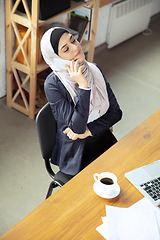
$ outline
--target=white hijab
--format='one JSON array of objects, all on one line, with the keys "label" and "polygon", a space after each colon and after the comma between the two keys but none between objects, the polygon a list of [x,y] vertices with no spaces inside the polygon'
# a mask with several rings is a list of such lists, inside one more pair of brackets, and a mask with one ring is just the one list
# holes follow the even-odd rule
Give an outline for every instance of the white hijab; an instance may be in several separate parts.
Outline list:
[{"label": "white hijab", "polygon": [[[83,62],[78,65],[83,65],[85,66],[82,70],[83,75],[87,78],[88,82],[88,86],[91,90],[90,103],[90,110],[89,114],[90,116],[94,114],[96,111],[96,115],[92,118],[95,118],[91,120],[94,120],[99,117],[106,113],[109,107],[108,92],[107,94],[106,84],[102,74],[100,70],[92,63],[90,63],[85,60]],[[57,68],[54,64],[54,58],[60,58],[54,51],[51,44],[50,39],[50,38],[52,31],[56,28],[51,28],[45,32],[42,38],[41,43],[41,51],[44,59],[49,66],[54,72],[58,77],[66,88],[70,94],[75,104],[75,101],[77,93],[78,84],[73,80],[71,78],[67,70]]]}]

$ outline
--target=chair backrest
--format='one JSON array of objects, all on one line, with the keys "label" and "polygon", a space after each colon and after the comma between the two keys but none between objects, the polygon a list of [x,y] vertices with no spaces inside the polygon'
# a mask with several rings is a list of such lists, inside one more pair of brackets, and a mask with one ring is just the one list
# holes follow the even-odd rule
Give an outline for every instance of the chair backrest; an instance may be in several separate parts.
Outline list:
[{"label": "chair backrest", "polygon": [[52,113],[49,102],[45,105],[44,105],[38,113],[36,117],[36,121],[37,129],[39,140],[42,156],[45,160],[47,160],[51,158],[52,152],[55,144],[56,136],[56,130],[57,130],[56,126],[56,122]]}]

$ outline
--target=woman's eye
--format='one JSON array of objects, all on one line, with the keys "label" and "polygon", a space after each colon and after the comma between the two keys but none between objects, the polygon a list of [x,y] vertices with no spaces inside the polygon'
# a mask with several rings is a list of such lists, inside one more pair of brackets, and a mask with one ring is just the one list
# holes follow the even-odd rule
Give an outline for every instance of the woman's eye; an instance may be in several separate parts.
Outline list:
[{"label": "woman's eye", "polygon": [[[72,45],[73,44],[77,41],[74,39],[72,40],[71,41]],[[68,47],[63,51],[66,52],[69,50],[69,47]]]},{"label": "woman's eye", "polygon": [[67,47],[65,51],[63,52],[67,52],[69,48]]}]

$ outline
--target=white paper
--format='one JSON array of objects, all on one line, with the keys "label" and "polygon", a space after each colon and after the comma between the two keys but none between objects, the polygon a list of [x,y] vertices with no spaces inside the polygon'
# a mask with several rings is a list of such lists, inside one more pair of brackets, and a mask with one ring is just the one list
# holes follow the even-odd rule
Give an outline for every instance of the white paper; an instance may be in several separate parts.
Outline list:
[{"label": "white paper", "polygon": [[106,205],[106,215],[108,216],[102,217],[102,221],[104,223],[96,228],[96,229],[105,239],[110,240],[146,240],[160,240],[160,209],[152,204],[150,201],[145,198],[144,198],[133,205],[129,208],[122,208],[110,206]]},{"label": "white paper", "polygon": [[132,205],[130,208],[137,208],[150,209],[154,209],[156,217],[158,227],[159,231],[159,235],[160,233],[160,208],[156,207],[158,206],[153,205],[151,201],[150,201],[146,198],[145,197],[143,198],[139,201]]},{"label": "white paper", "polygon": [[102,220],[103,224],[97,227],[96,230],[106,239],[108,239],[108,228],[107,221],[107,217],[102,217]]},{"label": "white paper", "polygon": [[155,213],[155,211],[151,209],[129,208],[121,208],[109,206],[106,206],[107,219],[108,227],[108,233],[109,237],[108,240],[159,240],[160,238]]},{"label": "white paper", "polygon": [[95,229],[107,240],[109,239],[108,236],[108,231],[107,227],[108,229],[107,225],[103,224],[99,226]]}]

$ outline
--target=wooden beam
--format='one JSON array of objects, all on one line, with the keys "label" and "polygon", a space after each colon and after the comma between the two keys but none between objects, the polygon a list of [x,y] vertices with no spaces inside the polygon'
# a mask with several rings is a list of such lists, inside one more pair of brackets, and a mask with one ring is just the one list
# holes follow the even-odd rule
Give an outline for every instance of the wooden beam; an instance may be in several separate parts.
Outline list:
[{"label": "wooden beam", "polygon": [[100,8],[115,1],[116,0],[100,0]]}]

